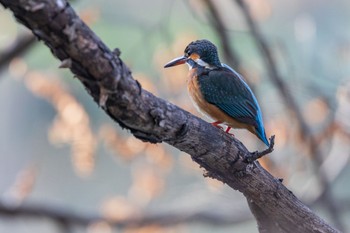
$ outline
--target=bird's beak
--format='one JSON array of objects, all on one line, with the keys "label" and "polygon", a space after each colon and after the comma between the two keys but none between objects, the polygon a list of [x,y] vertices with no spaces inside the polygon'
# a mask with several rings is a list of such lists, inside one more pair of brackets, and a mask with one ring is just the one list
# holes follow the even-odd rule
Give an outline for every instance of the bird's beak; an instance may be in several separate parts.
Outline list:
[{"label": "bird's beak", "polygon": [[189,59],[187,57],[183,56],[176,58],[167,63],[164,67],[165,68],[166,68],[182,64],[187,63],[185,62]]}]

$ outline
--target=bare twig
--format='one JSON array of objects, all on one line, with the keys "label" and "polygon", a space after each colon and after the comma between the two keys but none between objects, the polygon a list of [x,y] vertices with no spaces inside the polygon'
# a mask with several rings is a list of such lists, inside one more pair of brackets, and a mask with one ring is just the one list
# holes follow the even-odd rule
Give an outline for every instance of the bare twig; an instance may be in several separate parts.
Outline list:
[{"label": "bare twig", "polygon": [[[68,3],[62,0],[58,1],[44,0],[0,0],[3,5],[11,9],[18,20],[32,30],[37,37],[44,41],[56,57],[62,60],[71,59],[71,70],[85,86],[90,94],[106,113],[123,127],[128,129],[136,137],[144,141],[155,143],[165,142],[191,155],[192,159],[205,169],[210,176],[224,182],[231,187],[241,192],[252,200],[267,215],[277,223],[284,232],[338,232],[297,199],[290,191],[257,163],[248,164],[244,163],[244,157],[249,153],[242,143],[209,124],[172,104],[142,89],[141,85],[131,77],[131,72],[121,59],[106,46],[80,19]],[[246,175],[242,177],[236,177],[237,172],[244,170]]]},{"label": "bare twig", "polygon": [[246,158],[247,163],[248,162],[252,162],[272,152],[273,152],[274,148],[275,140],[275,135],[274,135],[269,139],[270,143],[270,144],[268,148],[260,152],[258,151],[253,152],[250,156]]}]

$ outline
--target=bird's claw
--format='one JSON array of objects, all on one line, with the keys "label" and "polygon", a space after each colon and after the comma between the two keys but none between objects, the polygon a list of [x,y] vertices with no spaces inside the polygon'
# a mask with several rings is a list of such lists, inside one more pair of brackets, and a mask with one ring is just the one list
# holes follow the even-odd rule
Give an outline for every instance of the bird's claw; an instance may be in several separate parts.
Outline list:
[{"label": "bird's claw", "polygon": [[270,153],[274,150],[275,136],[274,134],[270,139],[269,138],[270,143],[269,147],[265,150],[260,152],[258,151],[253,152],[249,154],[250,155],[244,157],[245,162],[250,163]]},{"label": "bird's claw", "polygon": [[228,126],[226,130],[225,131],[226,133],[234,137],[236,136],[232,133],[230,133],[231,127]]}]

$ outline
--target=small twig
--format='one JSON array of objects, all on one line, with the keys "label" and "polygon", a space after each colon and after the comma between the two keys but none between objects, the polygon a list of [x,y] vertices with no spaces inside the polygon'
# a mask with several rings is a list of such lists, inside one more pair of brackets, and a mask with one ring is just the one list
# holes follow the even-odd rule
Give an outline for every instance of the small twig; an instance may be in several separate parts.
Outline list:
[{"label": "small twig", "polygon": [[258,151],[253,152],[247,157],[245,159],[246,162],[250,163],[272,152],[273,152],[274,148],[275,140],[275,135],[274,135],[269,138],[270,144],[268,148],[260,152]]}]

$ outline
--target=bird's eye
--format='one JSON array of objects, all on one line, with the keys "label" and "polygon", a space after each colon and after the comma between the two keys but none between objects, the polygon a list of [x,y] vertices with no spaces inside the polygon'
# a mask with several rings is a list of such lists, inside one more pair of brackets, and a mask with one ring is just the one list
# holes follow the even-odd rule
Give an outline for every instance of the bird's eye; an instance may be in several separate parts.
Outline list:
[{"label": "bird's eye", "polygon": [[190,49],[188,48],[186,48],[184,52],[186,57],[189,57],[191,54],[192,53]]}]

